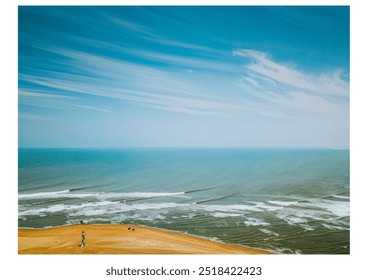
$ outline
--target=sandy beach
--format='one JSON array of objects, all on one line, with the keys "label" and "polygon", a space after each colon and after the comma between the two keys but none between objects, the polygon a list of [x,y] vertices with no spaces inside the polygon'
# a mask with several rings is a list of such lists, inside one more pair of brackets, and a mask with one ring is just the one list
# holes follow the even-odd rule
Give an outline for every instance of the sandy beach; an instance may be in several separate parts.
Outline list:
[{"label": "sandy beach", "polygon": [[[158,229],[132,225],[81,225],[83,224],[41,229],[18,229],[18,253],[21,254],[269,254],[271,252],[234,245],[226,244],[184,234]],[[86,247],[81,247],[81,234],[84,229]]]}]

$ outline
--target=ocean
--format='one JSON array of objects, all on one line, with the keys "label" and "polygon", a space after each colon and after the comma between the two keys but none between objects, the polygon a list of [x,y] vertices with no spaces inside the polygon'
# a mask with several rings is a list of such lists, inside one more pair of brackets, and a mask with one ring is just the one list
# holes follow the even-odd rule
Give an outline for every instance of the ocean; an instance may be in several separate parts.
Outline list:
[{"label": "ocean", "polygon": [[177,231],[218,241],[268,250],[282,254],[350,254],[350,188],[349,183],[350,165],[348,149],[307,149],[209,148],[134,148],[128,149],[18,149],[18,226],[24,228],[43,228],[81,223],[110,224],[135,224]]}]

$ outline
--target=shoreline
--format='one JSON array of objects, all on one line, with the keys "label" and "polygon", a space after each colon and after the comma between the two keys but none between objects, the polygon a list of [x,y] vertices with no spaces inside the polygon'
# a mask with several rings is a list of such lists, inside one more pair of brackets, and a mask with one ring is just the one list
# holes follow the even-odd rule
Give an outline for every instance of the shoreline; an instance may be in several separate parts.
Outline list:
[{"label": "shoreline", "polygon": [[[275,254],[269,251],[215,241],[191,235],[168,230],[127,224],[80,224],[76,225],[67,225],[45,228],[18,228],[18,254]],[[86,232],[85,247],[80,247],[81,243],[81,233],[83,229]]]}]

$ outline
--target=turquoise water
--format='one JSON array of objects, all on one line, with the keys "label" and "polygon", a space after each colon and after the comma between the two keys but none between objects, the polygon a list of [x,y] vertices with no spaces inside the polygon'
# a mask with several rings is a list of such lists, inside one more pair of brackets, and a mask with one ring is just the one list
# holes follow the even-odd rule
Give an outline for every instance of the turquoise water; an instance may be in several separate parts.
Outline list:
[{"label": "turquoise water", "polygon": [[228,243],[238,244],[270,250],[285,254],[348,254],[350,250],[349,234],[350,224],[349,150],[317,149],[148,149],[19,149],[18,223],[20,227],[39,228],[78,223],[82,220],[87,223],[130,223],[174,230]]}]

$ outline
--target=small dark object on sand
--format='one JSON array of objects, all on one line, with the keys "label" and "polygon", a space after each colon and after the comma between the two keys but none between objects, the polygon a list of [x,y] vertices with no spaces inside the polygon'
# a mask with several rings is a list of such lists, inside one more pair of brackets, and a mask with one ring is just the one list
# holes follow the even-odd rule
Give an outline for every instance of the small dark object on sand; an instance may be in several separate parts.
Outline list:
[{"label": "small dark object on sand", "polygon": [[131,230],[131,227],[129,227],[128,230]]}]

